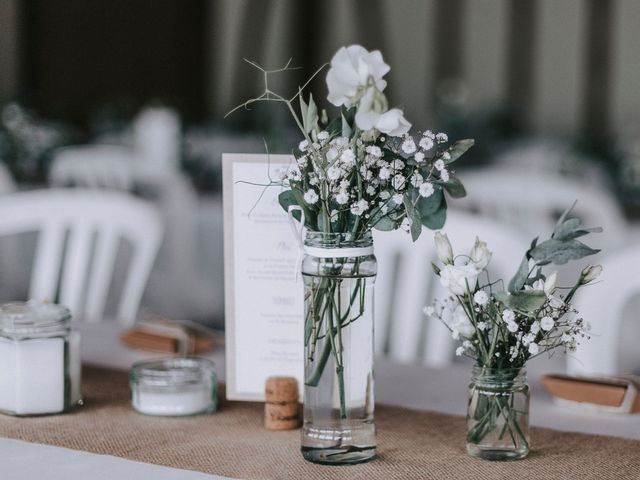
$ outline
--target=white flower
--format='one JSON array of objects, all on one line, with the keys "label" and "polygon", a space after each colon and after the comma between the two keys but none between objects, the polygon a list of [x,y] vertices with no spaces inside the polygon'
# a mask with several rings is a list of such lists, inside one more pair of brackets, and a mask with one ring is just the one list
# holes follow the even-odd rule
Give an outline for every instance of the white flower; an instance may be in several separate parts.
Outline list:
[{"label": "white flower", "polygon": [[449,172],[445,169],[444,169],[440,171],[440,177],[442,181],[447,182],[450,180],[450,176]]},{"label": "white flower", "polygon": [[400,228],[406,232],[409,232],[411,228],[412,222],[412,221],[410,218],[406,217],[402,220],[400,227]]},{"label": "white flower", "polygon": [[536,321],[534,321],[530,327],[530,333],[534,335],[536,335],[540,330],[540,322]]},{"label": "white flower", "polygon": [[486,292],[482,290],[478,290],[474,295],[473,299],[476,304],[482,306],[486,305],[488,302],[489,298]]},{"label": "white flower", "polygon": [[399,193],[395,193],[392,198],[392,199],[397,205],[401,205],[403,202],[403,195]]},{"label": "white flower", "polygon": [[415,172],[410,178],[410,182],[413,187],[418,187],[422,184],[424,180],[422,176],[419,173]]},{"label": "white flower", "polygon": [[535,355],[539,353],[539,346],[535,342],[531,342],[528,346],[528,350],[531,355]]},{"label": "white flower", "polygon": [[414,161],[415,159],[416,163],[420,163],[424,162],[425,158],[425,154],[422,152],[417,152],[414,156]]},{"label": "white flower", "polygon": [[462,356],[464,352],[464,347],[460,346],[456,348],[455,352],[456,356]]},{"label": "white flower", "polygon": [[479,270],[484,270],[488,265],[490,261],[492,256],[492,252],[487,248],[486,242],[480,241],[478,237],[476,237],[474,245],[469,255],[470,259],[475,265]]},{"label": "white flower", "polygon": [[419,146],[424,150],[429,150],[434,147],[434,142],[432,138],[428,136],[423,136],[419,142]]},{"label": "white flower", "polygon": [[380,169],[378,175],[381,180],[385,180],[389,179],[391,175],[391,170],[388,168],[384,167]]},{"label": "white flower", "polygon": [[359,91],[366,86],[371,78],[378,91],[382,92],[386,86],[386,81],[382,79],[391,68],[383,60],[381,53],[377,50],[370,52],[358,44],[340,48],[332,58],[326,81],[329,90],[328,99],[335,106],[345,105],[349,107],[355,104],[358,98]]},{"label": "white flower", "polygon": [[366,189],[366,193],[371,196],[373,196],[376,192],[376,190],[374,186],[370,185],[368,185]]},{"label": "white flower", "polygon": [[351,213],[357,216],[361,215],[369,208],[367,200],[362,199],[357,202],[353,203],[350,208]]},{"label": "white flower", "polygon": [[602,271],[602,265],[597,265],[593,266],[589,265],[582,270],[581,275],[581,282],[583,285],[591,282],[598,278]]},{"label": "white flower", "polygon": [[385,191],[380,192],[379,196],[382,200],[386,200],[390,198],[391,195],[390,192],[389,192],[385,190]]},{"label": "white flower", "polygon": [[434,240],[438,257],[443,264],[449,264],[453,263],[453,252],[452,247],[447,235],[440,232],[436,232],[434,236]]},{"label": "white flower", "polygon": [[518,328],[518,324],[512,321],[510,322],[506,322],[507,329],[511,332],[513,333],[517,332],[519,327]]},{"label": "white flower", "polygon": [[341,190],[335,197],[335,201],[339,204],[341,205],[345,205],[349,200],[349,195],[345,190]]},{"label": "white flower", "polygon": [[574,340],[573,336],[567,333],[563,333],[561,337],[561,341],[564,343],[572,343]]},{"label": "white flower", "polygon": [[502,314],[502,317],[503,321],[507,323],[516,321],[515,320],[515,314],[512,310],[508,309],[505,309]]},{"label": "white flower", "polygon": [[338,210],[334,209],[330,211],[330,220],[331,222],[335,222],[338,220],[339,212]]},{"label": "white flower", "polygon": [[401,146],[402,149],[404,153],[409,154],[416,152],[416,146],[414,140],[411,136],[407,136],[403,142]]},{"label": "white flower", "polygon": [[297,159],[296,161],[300,169],[306,167],[308,159],[306,155]]},{"label": "white flower", "polygon": [[309,179],[308,181],[310,185],[314,186],[319,184],[319,180],[317,176],[318,175],[312,174],[309,175]]},{"label": "white flower", "polygon": [[447,324],[452,331],[459,332],[463,337],[470,338],[474,335],[475,329],[466,314],[463,307],[459,304],[457,304],[453,311],[448,323]]},{"label": "white flower", "polygon": [[306,139],[300,142],[298,148],[300,151],[304,152],[308,149],[309,145],[308,139],[307,141]]},{"label": "white flower", "polygon": [[312,205],[318,202],[319,198],[319,197],[315,190],[311,189],[309,189],[304,195],[303,197],[305,202],[311,205]]},{"label": "white flower", "polygon": [[443,152],[441,158],[445,161],[449,161],[451,158],[451,154],[447,151],[445,152]]},{"label": "white flower", "polygon": [[404,118],[403,113],[400,109],[394,108],[380,115],[375,126],[377,130],[390,136],[399,137],[407,133],[411,129],[411,124]]},{"label": "white flower", "polygon": [[391,184],[392,182],[392,187],[397,190],[400,190],[404,188],[406,179],[403,175],[399,174],[396,174],[393,178]]},{"label": "white flower", "polygon": [[445,163],[440,159],[439,159],[434,163],[434,167],[439,171],[442,171],[445,167]]},{"label": "white flower", "polygon": [[479,272],[473,264],[469,263],[470,264],[455,266],[457,265],[447,264],[440,270],[440,282],[444,287],[449,289],[454,295],[464,295],[468,288],[471,292],[475,289]]},{"label": "white flower", "polygon": [[343,172],[340,168],[335,166],[332,166],[327,169],[327,176],[329,180],[334,181],[338,180],[338,179],[342,176]]},{"label": "white flower", "polygon": [[426,198],[431,196],[434,192],[434,188],[432,184],[429,182],[425,182],[420,185],[419,189],[419,193],[421,196]]},{"label": "white flower", "polygon": [[444,143],[448,141],[448,137],[447,134],[443,133],[439,133],[434,137],[436,137],[436,141],[439,143]]},{"label": "white flower", "polygon": [[368,145],[365,150],[367,154],[380,158],[382,156],[382,152],[380,148],[378,146],[372,145]]},{"label": "white flower", "polygon": [[547,332],[553,329],[555,322],[553,318],[549,316],[545,316],[541,319],[540,324],[540,326],[543,330]]},{"label": "white flower", "polygon": [[432,305],[428,305],[423,308],[423,313],[427,316],[433,316],[435,313],[435,309]]},{"label": "white flower", "polygon": [[522,338],[522,344],[525,346],[527,346],[535,340],[535,335],[534,335],[530,333],[525,335]]},{"label": "white flower", "polygon": [[352,149],[346,149],[341,153],[340,157],[340,161],[345,165],[348,166],[352,166],[355,162],[355,155]]},{"label": "white flower", "polygon": [[411,124],[405,119],[402,110],[395,108],[382,113],[386,100],[383,95],[371,87],[365,93],[362,97],[358,106],[355,118],[356,125],[361,129],[365,131],[369,131],[374,128],[382,133],[397,137],[405,134],[411,129]]},{"label": "white flower", "polygon": [[486,330],[488,327],[488,323],[483,321],[477,323],[477,329],[482,332]]},{"label": "white flower", "polygon": [[324,143],[329,137],[329,133],[326,131],[322,131],[317,134],[317,138],[320,142]]},{"label": "white flower", "polygon": [[401,170],[403,169],[405,165],[403,161],[399,159],[396,159],[391,162],[391,168],[395,170]]},{"label": "white flower", "polygon": [[329,162],[333,162],[339,155],[339,153],[337,149],[333,147],[329,148],[326,154],[326,157]]}]

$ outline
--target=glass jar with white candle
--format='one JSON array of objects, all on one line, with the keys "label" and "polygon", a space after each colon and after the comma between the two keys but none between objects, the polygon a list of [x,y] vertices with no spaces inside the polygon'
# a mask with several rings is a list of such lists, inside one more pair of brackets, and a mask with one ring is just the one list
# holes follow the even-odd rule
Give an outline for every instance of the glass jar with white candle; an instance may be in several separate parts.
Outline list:
[{"label": "glass jar with white candle", "polygon": [[132,393],[132,405],[135,410],[144,414],[162,416],[186,416],[214,412],[217,408],[217,379],[214,362],[201,358],[173,358],[168,358],[138,362],[133,365],[130,374],[130,385]]},{"label": "glass jar with white candle", "polygon": [[4,304],[0,306],[0,412],[14,415],[34,415],[55,414],[67,411],[71,406],[80,403],[80,335],[71,329],[71,312],[65,307],[54,304],[31,301]]}]

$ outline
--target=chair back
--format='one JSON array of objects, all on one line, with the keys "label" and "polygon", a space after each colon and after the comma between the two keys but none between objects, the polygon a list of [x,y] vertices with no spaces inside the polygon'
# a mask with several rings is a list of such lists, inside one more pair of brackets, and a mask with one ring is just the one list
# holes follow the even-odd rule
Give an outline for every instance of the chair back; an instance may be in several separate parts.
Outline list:
[{"label": "chair back", "polygon": [[579,313],[591,326],[591,334],[589,339],[581,342],[576,351],[567,356],[567,368],[570,374],[594,374],[611,375],[620,373],[619,357],[620,345],[623,340],[622,325],[625,308],[631,299],[640,292],[640,277],[633,267],[640,265],[640,246],[634,246],[606,256],[600,260],[603,270],[598,283],[585,287],[578,292],[573,303]]},{"label": "chair back", "polygon": [[33,299],[56,301],[70,308],[75,317],[94,322],[103,318],[120,243],[123,239],[131,245],[132,251],[124,283],[117,305],[117,319],[123,324],[128,325],[134,322],[148,277],[162,239],[163,229],[159,213],[147,203],[122,193],[79,189],[54,189],[16,193],[0,197],[0,235],[10,235],[35,231],[39,232],[28,295]]},{"label": "chair back", "polygon": [[[392,232],[374,232],[375,252],[378,263],[378,275],[376,281],[375,308],[376,350],[379,354],[400,362],[422,362],[430,366],[444,366],[452,361],[454,344],[446,327],[437,320],[425,317],[422,308],[436,298],[443,299],[450,295],[441,285],[432,269],[431,262],[437,262],[432,232],[425,230],[417,242],[412,243],[408,234],[400,230]],[[447,234],[456,253],[469,253],[477,236],[486,242],[493,254],[489,270],[493,281],[501,277],[506,283],[515,272],[528,246],[528,239],[516,230],[500,222],[464,212],[449,210],[447,221],[442,231]]]}]

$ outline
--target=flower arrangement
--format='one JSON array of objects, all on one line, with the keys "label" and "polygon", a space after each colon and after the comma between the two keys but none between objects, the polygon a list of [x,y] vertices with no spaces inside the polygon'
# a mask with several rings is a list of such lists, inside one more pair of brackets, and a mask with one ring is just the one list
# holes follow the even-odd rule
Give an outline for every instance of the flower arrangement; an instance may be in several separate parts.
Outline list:
[{"label": "flower arrangement", "polygon": [[[526,252],[516,273],[505,290],[501,280],[491,282],[487,270],[492,254],[485,243],[477,238],[470,254],[455,256],[446,234],[435,233],[436,250],[442,266],[432,265],[442,284],[452,293],[450,297],[425,307],[425,314],[440,319],[451,332],[454,339],[462,341],[455,354],[473,358],[477,370],[497,375],[502,383],[511,384],[530,359],[561,348],[565,351],[573,351],[581,340],[589,336],[589,326],[570,303],[576,292],[596,279],[602,270],[598,265],[585,267],[565,296],[561,292],[564,288],[557,286],[557,272],[545,273],[544,267],[551,264],[560,265],[598,252],[577,239],[592,232],[600,232],[601,228],[581,228],[579,219],[567,218],[570,208],[560,217],[550,238],[541,242],[536,237]],[[521,412],[510,403],[508,397],[483,398],[482,392],[472,392],[474,411],[469,417],[468,443],[477,444],[496,429],[496,425],[502,425],[501,437],[511,438],[515,447],[517,443],[523,443],[528,448]]]},{"label": "flower arrangement", "polygon": [[447,204],[444,191],[454,198],[467,194],[450,166],[473,145],[473,140],[462,140],[450,145],[447,135],[426,130],[414,136],[410,133],[411,126],[399,108],[389,108],[384,77],[390,70],[379,51],[370,52],[357,44],[339,49],[332,59],[326,78],[329,103],[340,109],[333,119],[318,107],[311,94],[305,102],[302,93],[308,82],[289,99],[269,89],[269,75],[289,69],[269,70],[249,62],[264,73],[265,92],[235,108],[247,107],[256,102],[279,102],[287,107],[302,136],[299,146],[293,149],[294,161],[279,179],[265,186],[280,186],[279,203],[306,231],[302,272],[304,281],[305,409],[302,443],[303,456],[308,460],[323,463],[358,463],[375,457],[375,428],[373,424],[373,315],[372,278],[377,274],[371,236],[371,229],[388,231],[400,228],[410,233],[414,241],[420,236],[423,226],[437,230],[445,224]]},{"label": "flower arrangement", "polygon": [[[390,108],[384,91],[387,84],[384,77],[390,70],[379,51],[370,52],[358,45],[340,48],[332,59],[326,78],[329,103],[341,109],[332,120],[324,109],[320,112],[311,94],[304,101],[302,92],[309,82],[289,99],[271,90],[268,83],[269,75],[289,69],[288,64],[282,69],[268,71],[253,62],[249,62],[264,73],[265,89],[262,95],[247,101],[233,110],[263,101],[279,102],[286,105],[303,137],[298,147],[293,149],[295,161],[280,179],[270,184],[282,186],[279,202],[285,210],[297,205],[304,213],[305,226],[308,230],[329,233],[352,233],[355,239],[374,228],[380,230],[405,229],[415,241],[419,236],[423,226],[437,230],[445,224],[447,203],[443,191],[455,198],[466,195],[464,187],[451,170],[451,165],[474,144],[473,139],[462,140],[448,146],[448,135],[425,130],[416,137],[410,135],[411,126],[399,108]],[[293,106],[297,98],[300,111]]]}]

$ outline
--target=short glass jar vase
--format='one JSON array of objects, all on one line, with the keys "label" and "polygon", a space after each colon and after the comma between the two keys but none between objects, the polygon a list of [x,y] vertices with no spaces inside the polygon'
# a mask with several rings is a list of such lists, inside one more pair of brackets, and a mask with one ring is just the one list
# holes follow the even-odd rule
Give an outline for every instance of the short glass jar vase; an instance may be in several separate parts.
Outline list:
[{"label": "short glass jar vase", "polygon": [[209,413],[215,411],[218,404],[217,387],[217,378],[214,362],[203,358],[170,358],[142,361],[134,364],[130,372],[130,386],[132,394],[132,405],[135,410],[143,414],[159,416],[185,416]]},{"label": "short glass jar vase", "polygon": [[512,460],[524,458],[528,455],[530,443],[529,432],[529,412],[530,392],[526,377],[526,371],[524,367],[517,369],[494,369],[475,366],[473,369],[471,382],[469,386],[469,398],[467,418],[467,451],[472,456],[488,460]]},{"label": "short glass jar vase", "polygon": [[80,363],[80,334],[71,329],[71,313],[67,308],[60,305],[31,301],[8,303],[0,306],[0,412],[20,416],[55,414],[65,412],[71,407],[81,402],[80,385],[81,370]]}]

